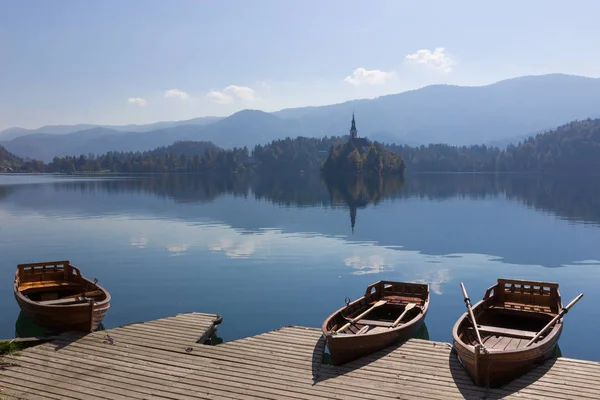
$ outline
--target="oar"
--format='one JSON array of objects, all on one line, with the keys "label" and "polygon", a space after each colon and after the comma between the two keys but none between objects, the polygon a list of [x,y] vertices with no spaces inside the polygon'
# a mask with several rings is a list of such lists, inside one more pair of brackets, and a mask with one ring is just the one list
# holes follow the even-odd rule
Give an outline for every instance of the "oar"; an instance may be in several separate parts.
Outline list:
[{"label": "oar", "polygon": [[409,311],[418,305],[415,303],[408,303],[405,307],[405,308],[401,315],[393,322],[392,326],[389,327],[389,329],[392,329],[396,327],[407,313]]},{"label": "oar", "polygon": [[480,335],[476,320],[475,319],[472,309],[470,299],[466,291],[464,284],[461,281],[460,285],[463,293],[465,303],[475,331],[479,343],[483,346],[483,342]]},{"label": "oar", "polygon": [[583,296],[583,293],[581,293],[564,308],[562,309],[560,313],[551,320],[542,330],[537,333],[535,337],[528,342],[524,347],[527,347],[534,343],[544,333],[554,324],[569,311],[569,309],[575,305]]},{"label": "oar", "polygon": [[374,309],[387,303],[387,300],[380,300],[367,310],[358,316],[354,318],[349,322],[336,331],[338,332],[336,333],[341,333],[346,330],[349,326],[355,323],[359,320],[363,318],[370,312]]}]

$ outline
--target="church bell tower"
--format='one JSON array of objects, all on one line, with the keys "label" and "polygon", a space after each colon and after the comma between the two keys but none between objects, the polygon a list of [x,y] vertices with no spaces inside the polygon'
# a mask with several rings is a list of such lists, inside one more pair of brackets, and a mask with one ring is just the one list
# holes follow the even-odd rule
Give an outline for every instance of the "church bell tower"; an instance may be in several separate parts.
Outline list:
[{"label": "church bell tower", "polygon": [[354,112],[353,114],[350,132],[350,139],[353,140],[357,138],[357,131],[355,123]]}]

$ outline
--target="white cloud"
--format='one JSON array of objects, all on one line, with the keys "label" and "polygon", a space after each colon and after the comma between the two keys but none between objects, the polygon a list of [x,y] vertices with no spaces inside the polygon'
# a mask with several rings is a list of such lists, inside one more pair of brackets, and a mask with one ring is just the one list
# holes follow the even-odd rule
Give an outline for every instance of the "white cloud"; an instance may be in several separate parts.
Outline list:
[{"label": "white cloud", "polygon": [[176,245],[171,245],[167,246],[167,251],[172,254],[169,255],[173,256],[177,256],[181,255],[186,252],[189,248],[187,244],[174,244]]},{"label": "white cloud", "polygon": [[230,104],[237,100],[247,102],[253,101],[257,99],[256,94],[254,90],[248,87],[242,86],[231,85],[221,90],[214,90],[207,93],[206,96],[214,102],[221,104]]},{"label": "white cloud", "polygon": [[374,274],[392,270],[391,266],[386,263],[383,256],[379,255],[371,255],[367,257],[354,256],[347,258],[344,261],[345,265],[352,268],[357,271],[352,272],[353,275]]},{"label": "white cloud", "polygon": [[410,63],[420,64],[445,73],[450,72],[455,63],[453,59],[447,54],[444,48],[438,47],[432,53],[430,50],[424,49],[419,50],[415,53],[406,55],[405,60]]},{"label": "white cloud", "polygon": [[345,78],[344,81],[351,84],[356,86],[363,85],[378,85],[383,84],[392,79],[394,75],[394,72],[387,72],[376,69],[377,70],[367,70],[364,68],[360,67],[355,69],[353,73]]},{"label": "white cloud", "polygon": [[442,285],[450,280],[450,274],[448,269],[440,269],[442,270],[432,271],[428,272],[425,277],[421,279],[415,280],[416,283],[426,283],[430,285],[430,290],[434,293],[438,295],[443,294],[442,289]]},{"label": "white cloud", "polygon": [[231,258],[248,258],[254,254],[261,246],[263,238],[261,234],[257,235],[246,235],[234,240],[227,238],[220,239],[217,243],[207,246],[212,251],[221,251]]},{"label": "white cloud", "polygon": [[136,105],[142,107],[146,105],[147,103],[148,102],[144,99],[139,97],[130,97],[132,98],[128,98],[127,102],[130,104]]},{"label": "white cloud", "polygon": [[140,248],[146,248],[148,241],[147,237],[144,235],[142,235],[138,237],[132,237],[130,240],[131,247],[132,246]]},{"label": "white cloud", "polygon": [[166,90],[164,94],[165,98],[178,98],[182,100],[185,100],[189,98],[189,95],[185,92],[178,89],[169,89],[171,90]]}]

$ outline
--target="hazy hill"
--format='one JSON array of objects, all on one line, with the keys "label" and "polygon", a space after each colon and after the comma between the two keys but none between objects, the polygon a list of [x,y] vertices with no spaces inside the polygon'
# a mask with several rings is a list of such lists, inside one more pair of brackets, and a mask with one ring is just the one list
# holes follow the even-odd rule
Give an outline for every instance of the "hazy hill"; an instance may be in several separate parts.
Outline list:
[{"label": "hazy hill", "polygon": [[[75,132],[63,133],[80,127],[55,126],[35,129],[55,132],[30,134],[0,143],[10,151],[20,156],[48,160],[55,156],[93,153],[97,154],[111,150],[142,151],[170,144],[178,140],[210,141],[221,147],[246,146],[250,147],[276,139],[301,135],[309,137],[337,136],[347,134],[352,112],[355,112],[359,135],[383,142],[414,145],[431,143],[464,144],[494,144],[503,147],[526,136],[558,126],[572,120],[600,117],[600,79],[558,74],[515,78],[480,87],[464,87],[448,85],[435,85],[397,94],[318,107],[302,107],[269,113],[253,110],[244,110],[222,119],[211,117],[175,122],[163,122],[147,125],[108,128],[101,127]],[[5,135],[23,134],[19,127],[2,132],[0,139]]]},{"label": "hazy hill", "polygon": [[388,142],[393,138],[398,142],[424,144],[428,143],[471,144],[490,142],[532,134],[541,130],[549,129],[569,121],[591,117],[600,117],[600,79],[557,74],[538,76],[528,76],[501,81],[487,86],[465,87],[446,85],[434,85],[415,90],[368,100],[355,101],[327,106],[288,109],[273,113],[283,118],[300,120],[304,132],[311,132],[316,135],[345,133],[349,126],[349,116],[354,110],[360,135]]},{"label": "hazy hill", "polygon": [[507,170],[532,171],[551,173],[598,174],[600,170],[600,119],[588,119],[568,123],[553,130],[528,139],[516,146],[510,145],[505,152],[501,153],[498,162],[498,167]]},{"label": "hazy hill", "polygon": [[299,124],[295,121],[286,121],[272,114],[256,110],[243,110],[206,127],[202,136],[202,140],[210,141],[219,146],[228,148],[233,147],[241,147],[245,146],[252,147],[257,144],[264,144],[276,139],[288,137],[294,137],[300,135],[300,129]]},{"label": "hazy hill", "polygon": [[171,145],[157,148],[147,153],[153,156],[157,156],[169,154],[178,156],[182,155],[186,156],[203,155],[205,151],[211,149],[217,151],[220,149],[211,142],[199,141],[178,141]]},{"label": "hazy hill", "polygon": [[35,129],[13,128],[9,128],[0,132],[0,141],[8,141],[18,137],[37,133],[54,134],[66,134],[88,130],[94,128],[105,128],[123,132],[146,132],[159,129],[169,128],[181,125],[207,125],[219,121],[223,117],[216,117],[209,116],[180,121],[167,121],[138,125],[134,124],[124,125],[96,125],[88,124],[66,125],[48,125]]},{"label": "hazy hill", "polygon": [[47,162],[56,156],[60,157],[92,153],[101,154],[111,151],[145,151],[172,144],[177,141],[202,141],[211,142],[220,147],[230,148],[247,146],[252,148],[254,144],[269,142],[279,137],[294,136],[298,134],[297,123],[283,120],[271,114],[254,110],[243,110],[208,126],[197,125],[181,125],[144,132],[120,132],[116,130],[99,127],[67,134],[31,134],[15,138],[2,144],[10,151],[22,157],[37,159]]},{"label": "hazy hill", "polygon": [[99,127],[67,134],[35,134],[18,137],[3,144],[8,150],[22,157],[37,159],[47,162],[51,161],[53,157],[59,157],[93,153],[94,154],[101,154],[111,151],[145,151],[168,145],[180,140],[202,140],[199,133],[205,128],[198,125],[183,125],[170,128],[161,129],[148,132],[120,132],[115,130]]},{"label": "hazy hill", "polygon": [[0,146],[0,170],[2,166],[3,167],[11,167],[17,165],[18,163],[19,165],[21,160],[16,156],[8,151],[2,146]]}]

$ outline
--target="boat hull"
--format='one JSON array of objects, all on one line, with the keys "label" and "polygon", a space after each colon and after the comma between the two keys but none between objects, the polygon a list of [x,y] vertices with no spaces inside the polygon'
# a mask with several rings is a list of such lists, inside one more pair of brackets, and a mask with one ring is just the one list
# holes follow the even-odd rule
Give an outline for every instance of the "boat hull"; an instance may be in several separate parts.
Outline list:
[{"label": "boat hull", "polygon": [[[483,299],[473,306],[473,311],[482,342],[485,347],[481,346],[468,313],[464,313],[453,326],[453,347],[461,363],[474,383],[479,386],[499,387],[521,376],[537,365],[552,357],[563,329],[563,322],[561,318],[538,338],[537,333],[551,321],[562,310],[562,306],[558,285],[553,283],[499,279],[497,284],[488,289]],[[535,337],[536,341],[528,345]]]},{"label": "boat hull", "polygon": [[325,335],[326,342],[333,365],[341,365],[384,349],[394,344],[405,341],[415,335],[422,327],[425,320],[426,311],[419,316],[417,321],[404,328],[399,328],[391,329],[387,332],[369,335],[364,335],[342,336],[329,333]]},{"label": "boat hull", "polygon": [[478,351],[474,346],[466,346],[459,340],[454,340],[454,348],[459,359],[472,380],[476,385],[481,386],[499,387],[515,379],[529,371],[552,356],[560,335],[559,331],[553,339],[542,345],[527,350],[507,352],[500,352],[496,353],[490,350],[489,355],[482,351]]},{"label": "boat hull", "polygon": [[[54,333],[69,331],[91,332],[97,329],[102,322],[110,306],[111,296],[104,288],[82,276],[78,269],[74,267],[67,261],[60,261],[19,265],[15,279],[14,290],[14,296],[22,312],[38,326]],[[61,304],[62,300],[46,302],[40,300],[42,296],[50,294],[59,299],[64,295],[68,297],[77,297],[77,293],[92,293],[96,293],[94,298],[81,297],[81,300],[74,301],[68,300],[66,304]],[[32,296],[37,296],[37,301]]]},{"label": "boat hull", "polygon": [[[429,304],[429,287],[425,284],[399,282],[381,281],[368,286],[364,296],[352,302],[347,302],[346,306],[341,308],[327,318],[322,325],[322,329],[332,364],[341,365],[378,351],[396,343],[409,339],[422,331]],[[382,305],[377,308],[373,308],[374,304],[385,300]],[[393,323],[398,317],[399,324],[394,327]],[[405,309],[411,303],[411,308]]]},{"label": "boat hull", "polygon": [[110,306],[108,303],[91,305],[87,303],[74,306],[43,306],[24,301],[22,297],[15,295],[16,300],[22,312],[38,325],[53,332],[70,331],[93,332],[103,320]]}]

